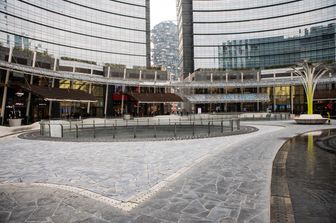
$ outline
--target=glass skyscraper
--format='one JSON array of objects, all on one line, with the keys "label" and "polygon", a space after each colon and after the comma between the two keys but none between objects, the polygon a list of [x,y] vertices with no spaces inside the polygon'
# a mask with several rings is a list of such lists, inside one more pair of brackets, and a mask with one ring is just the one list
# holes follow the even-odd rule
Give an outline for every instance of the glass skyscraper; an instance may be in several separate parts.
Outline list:
[{"label": "glass skyscraper", "polygon": [[177,4],[180,36],[180,66],[185,74],[191,73],[198,68],[235,69],[246,69],[254,68],[259,69],[289,66],[305,59],[313,61],[325,61],[334,62],[336,57],[336,40],[335,36],[336,30],[336,0],[253,0],[249,1],[243,0],[179,0]]},{"label": "glass skyscraper", "polygon": [[[11,110],[14,106],[21,111],[26,123],[49,117],[66,117],[72,113],[82,113],[100,117],[104,115],[111,114],[117,103],[111,99],[117,87],[95,81],[85,81],[81,79],[89,76],[93,79],[101,77],[108,81],[110,77],[114,76],[114,69],[119,69],[122,76],[127,77],[133,72],[137,74],[150,66],[150,0],[8,0],[0,0],[0,96],[1,100],[0,109],[0,115],[1,123],[5,123]],[[42,96],[32,90],[35,87],[46,89],[60,88],[82,91],[92,95],[96,98],[95,102],[88,103],[77,100],[67,101],[64,94],[61,101],[46,103]],[[45,69],[37,76],[36,69]],[[48,76],[47,72],[55,72]],[[19,92],[22,97],[15,96]],[[14,69],[10,66],[20,66]],[[78,79],[72,76],[78,74]],[[73,108],[76,102],[78,107]]]},{"label": "glass skyscraper", "polygon": [[2,46],[11,47],[15,47],[39,52],[50,55],[56,58],[72,58],[83,61],[91,61],[98,64],[122,64],[128,67],[137,66],[145,67],[150,65],[150,37],[149,14],[149,0],[98,0],[94,1],[86,0],[0,0],[0,42]]}]

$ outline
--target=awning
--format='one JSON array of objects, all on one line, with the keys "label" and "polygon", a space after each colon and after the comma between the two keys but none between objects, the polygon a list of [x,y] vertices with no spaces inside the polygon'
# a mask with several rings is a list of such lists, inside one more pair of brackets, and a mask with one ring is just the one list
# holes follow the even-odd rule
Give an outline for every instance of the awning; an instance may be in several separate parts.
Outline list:
[{"label": "awning", "polygon": [[171,93],[127,93],[125,94],[129,96],[140,103],[162,103],[169,102],[167,103],[177,102],[181,102],[183,101],[181,97],[175,94]]},{"label": "awning", "polygon": [[96,97],[83,91],[79,90],[72,89],[52,88],[48,87],[34,86],[33,85],[22,89],[32,93],[33,94],[38,96],[42,98],[47,101],[59,101],[80,102],[95,102],[97,101]]},{"label": "awning", "polygon": [[192,95],[185,95],[188,101],[194,104],[199,103],[205,103],[203,104],[210,103],[230,103],[251,102],[269,102],[270,100],[269,95],[267,94],[196,94]]}]

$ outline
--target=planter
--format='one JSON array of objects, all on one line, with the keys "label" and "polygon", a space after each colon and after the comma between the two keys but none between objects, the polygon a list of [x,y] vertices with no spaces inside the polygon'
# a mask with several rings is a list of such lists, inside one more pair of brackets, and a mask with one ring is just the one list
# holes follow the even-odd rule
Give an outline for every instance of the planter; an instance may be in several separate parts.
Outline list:
[{"label": "planter", "polygon": [[18,119],[9,119],[9,125],[10,127],[21,126],[21,122],[23,120],[20,118]]},{"label": "planter", "polygon": [[327,118],[323,118],[321,115],[317,114],[307,115],[308,114],[303,114],[298,117],[299,118],[294,118],[297,124],[302,124],[317,125],[326,123],[327,119],[328,120]]},{"label": "planter", "polygon": [[125,114],[123,119],[126,120],[130,120],[131,118],[132,117],[128,114]]}]

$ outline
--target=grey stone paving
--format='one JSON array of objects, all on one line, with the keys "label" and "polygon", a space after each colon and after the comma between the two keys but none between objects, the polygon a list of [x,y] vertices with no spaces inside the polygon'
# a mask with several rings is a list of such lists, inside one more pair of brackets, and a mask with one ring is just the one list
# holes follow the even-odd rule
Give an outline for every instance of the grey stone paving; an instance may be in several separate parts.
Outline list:
[{"label": "grey stone paving", "polygon": [[[8,205],[2,205],[0,211],[0,219],[7,219],[20,214],[27,216],[26,220],[33,220],[39,222],[155,222],[269,222],[269,200],[272,162],[277,151],[288,138],[303,132],[316,129],[334,127],[336,126],[303,126],[293,125],[288,122],[257,122],[260,131],[242,136],[232,136],[219,138],[164,142],[130,143],[75,143],[41,142],[21,140],[14,137],[9,137],[1,140],[0,156],[4,158],[0,165],[0,182],[5,184],[22,181],[27,183],[42,182],[61,184],[83,188],[115,199],[126,200],[140,192],[146,191],[152,186],[181,169],[187,167],[188,171],[179,176],[167,186],[132,210],[124,212],[103,203],[69,192],[57,189],[44,188],[28,185],[19,186],[13,185],[8,186],[4,185],[0,186],[1,204],[6,204],[3,197],[14,198],[16,190],[22,193],[14,201],[30,202],[34,209],[30,206]],[[45,207],[38,206],[35,193],[41,194],[41,198],[48,198],[52,197],[56,200]],[[64,207],[59,201],[63,199],[71,203]],[[56,213],[61,213],[59,219],[53,218]],[[194,162],[203,157],[208,157],[198,162]],[[55,208],[56,203],[61,205]],[[283,125],[287,127],[273,126]]]},{"label": "grey stone paving", "polygon": [[[41,182],[72,186],[86,189],[117,200],[126,201],[135,195],[139,193],[147,190],[159,182],[173,174],[180,169],[190,167],[199,158],[211,153],[217,148],[222,149],[221,145],[229,145],[239,140],[242,136],[234,136],[218,138],[176,141],[136,142],[124,142],[80,143],[58,142],[27,140],[18,139],[15,135],[1,140],[1,145],[0,156],[3,160],[0,164],[0,183],[6,183],[25,182],[29,183],[36,182]],[[256,132],[245,136],[250,137],[266,132],[274,131],[274,127],[262,127],[262,132]]]}]

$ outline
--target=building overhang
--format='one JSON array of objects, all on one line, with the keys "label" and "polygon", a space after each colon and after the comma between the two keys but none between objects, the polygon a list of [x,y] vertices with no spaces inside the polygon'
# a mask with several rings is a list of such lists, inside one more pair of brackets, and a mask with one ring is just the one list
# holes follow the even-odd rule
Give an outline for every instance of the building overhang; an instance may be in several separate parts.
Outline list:
[{"label": "building overhang", "polygon": [[192,95],[185,95],[185,97],[190,103],[195,104],[201,104],[220,103],[233,103],[262,102],[269,102],[270,98],[268,94],[196,94]]}]

